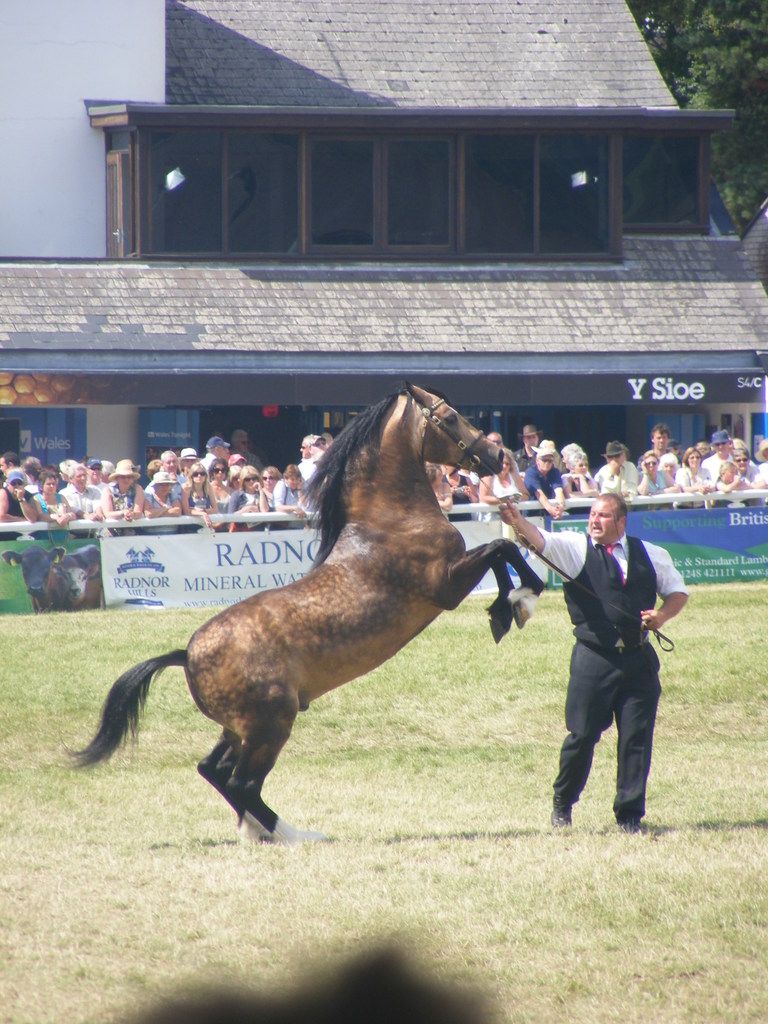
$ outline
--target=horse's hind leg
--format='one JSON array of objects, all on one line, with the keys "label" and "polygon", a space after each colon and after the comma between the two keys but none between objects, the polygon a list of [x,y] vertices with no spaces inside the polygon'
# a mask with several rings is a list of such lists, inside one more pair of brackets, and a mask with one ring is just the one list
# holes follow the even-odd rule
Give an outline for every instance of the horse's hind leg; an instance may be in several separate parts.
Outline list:
[{"label": "horse's hind leg", "polygon": [[213,749],[198,765],[198,772],[222,795],[238,814],[238,818],[241,822],[245,808],[234,793],[227,788],[227,784],[233,773],[237,762],[237,749],[239,745],[239,740],[225,730],[220,740]]},{"label": "horse's hind leg", "polygon": [[268,702],[242,741],[234,771],[226,783],[226,798],[241,816],[240,831],[243,838],[253,841],[288,845],[327,839],[322,833],[298,830],[280,818],[264,801],[261,794],[264,782],[289,736],[298,709],[296,704],[286,697],[282,702],[273,700]]}]

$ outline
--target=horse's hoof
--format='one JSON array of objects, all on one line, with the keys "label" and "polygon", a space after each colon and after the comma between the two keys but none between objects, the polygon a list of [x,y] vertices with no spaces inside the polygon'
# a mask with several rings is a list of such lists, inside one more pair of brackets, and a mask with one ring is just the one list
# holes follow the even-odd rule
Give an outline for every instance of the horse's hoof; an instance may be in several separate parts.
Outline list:
[{"label": "horse's hoof", "polygon": [[329,838],[320,832],[308,831],[304,831],[297,829],[286,822],[278,817],[274,832],[275,841],[287,845],[296,845],[307,842],[327,842]]},{"label": "horse's hoof", "polygon": [[512,610],[509,601],[505,598],[499,596],[494,601],[491,606],[487,609],[489,613],[489,623],[493,638],[496,644],[499,644],[502,638],[506,635],[510,628],[512,623]]},{"label": "horse's hoof", "polygon": [[246,812],[242,817],[238,829],[241,840],[245,842],[274,842],[273,834],[268,830],[250,813]]},{"label": "horse's hoof", "polygon": [[240,835],[243,841],[249,842],[268,843],[273,845],[294,846],[306,842],[315,842],[328,841],[327,837],[321,832],[303,831],[295,828],[283,820],[278,818],[273,832],[264,827],[251,813],[245,812],[239,826]]},{"label": "horse's hoof", "polygon": [[508,597],[515,623],[518,628],[522,629],[534,613],[538,597],[528,588],[521,588],[512,592]]},{"label": "horse's hoof", "polygon": [[509,626],[504,624],[497,619],[491,616],[489,622],[492,636],[497,646],[509,630]]}]

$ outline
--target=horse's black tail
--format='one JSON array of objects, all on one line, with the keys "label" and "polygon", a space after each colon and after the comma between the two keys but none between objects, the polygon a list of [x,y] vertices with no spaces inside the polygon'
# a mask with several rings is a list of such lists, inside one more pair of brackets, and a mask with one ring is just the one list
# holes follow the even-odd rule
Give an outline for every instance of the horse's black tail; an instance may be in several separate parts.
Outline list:
[{"label": "horse's black tail", "polygon": [[179,649],[143,662],[134,666],[117,679],[106,698],[98,731],[92,741],[84,750],[71,752],[80,767],[86,767],[108,759],[122,743],[129,732],[134,738],[138,730],[140,715],[145,703],[151,681],[158,672],[170,666],[186,666],[187,649]]}]

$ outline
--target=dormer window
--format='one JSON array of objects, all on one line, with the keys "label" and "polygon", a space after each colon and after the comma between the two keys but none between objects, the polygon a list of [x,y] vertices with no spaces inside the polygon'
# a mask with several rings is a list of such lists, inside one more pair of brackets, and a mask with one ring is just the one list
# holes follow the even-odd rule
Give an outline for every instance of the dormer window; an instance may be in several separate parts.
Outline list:
[{"label": "dormer window", "polygon": [[663,130],[646,130],[651,114],[635,118],[643,130],[632,124],[600,130],[606,115],[472,115],[321,115],[274,112],[238,116],[177,114],[169,106],[160,111],[142,107],[136,124],[108,125],[110,239],[120,239],[124,247],[110,255],[224,258],[409,258],[489,260],[620,259],[622,234],[627,231],[708,231],[708,162],[711,125],[674,134],[675,120],[665,111]]},{"label": "dormer window", "polygon": [[699,202],[698,192],[699,174],[699,139],[695,136],[628,136],[623,139],[623,214],[625,226],[629,228],[663,228],[673,224],[695,228],[698,222]]}]

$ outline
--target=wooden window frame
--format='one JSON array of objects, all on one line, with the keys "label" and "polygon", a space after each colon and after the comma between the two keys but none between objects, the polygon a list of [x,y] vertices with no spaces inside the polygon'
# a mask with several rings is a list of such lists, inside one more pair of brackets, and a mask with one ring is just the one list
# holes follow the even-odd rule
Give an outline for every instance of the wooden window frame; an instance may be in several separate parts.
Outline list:
[{"label": "wooden window frame", "polygon": [[[698,139],[697,170],[697,209],[695,222],[676,224],[667,222],[627,223],[622,228],[627,235],[662,234],[672,236],[690,234],[709,234],[710,200],[709,192],[711,171],[711,136],[699,134],[687,133]],[[619,166],[619,202],[623,213],[623,142],[625,137],[641,135],[636,132],[626,132],[621,135],[616,159]],[[647,132],[642,134],[653,137],[655,133]],[[679,136],[683,137],[687,134],[681,132]]]},{"label": "wooden window frame", "polygon": [[[123,249],[116,258],[168,259],[240,261],[253,258],[287,262],[338,259],[402,261],[427,259],[432,262],[540,262],[565,261],[575,264],[599,260],[616,262],[621,259],[624,234],[661,233],[668,235],[709,231],[709,179],[712,131],[721,128],[728,112],[697,112],[700,116],[676,117],[667,112],[622,124],[622,117],[542,117],[535,112],[513,118],[465,115],[405,117],[376,117],[369,114],[338,118],[306,114],[229,117],[218,111],[205,116],[160,114],[142,108],[141,117],[103,115],[104,124],[91,112],[93,126],[116,130],[130,126],[129,163],[122,162],[123,179],[128,166],[132,247]],[[151,131],[209,131],[214,128],[227,138],[231,131],[295,135],[298,140],[297,164],[298,244],[295,251],[283,253],[252,251],[228,253],[226,166],[228,146],[222,145],[222,251],[209,253],[152,252],[149,209],[150,137]],[[609,177],[607,211],[609,221],[606,251],[541,254],[541,205],[540,152],[541,137],[555,134],[601,135],[608,139]],[[469,136],[496,134],[533,136],[533,252],[466,253],[466,141]],[[656,134],[660,132],[678,135],[694,134],[699,140],[698,179],[698,222],[694,225],[624,225],[622,218],[622,149],[625,134]],[[311,241],[311,148],[313,140],[326,138],[368,139],[374,141],[374,244],[370,246],[316,246]],[[445,245],[389,246],[385,240],[387,216],[386,155],[389,141],[408,139],[445,139],[449,144],[449,242]],[[114,149],[107,154],[107,164],[117,162]]]}]

